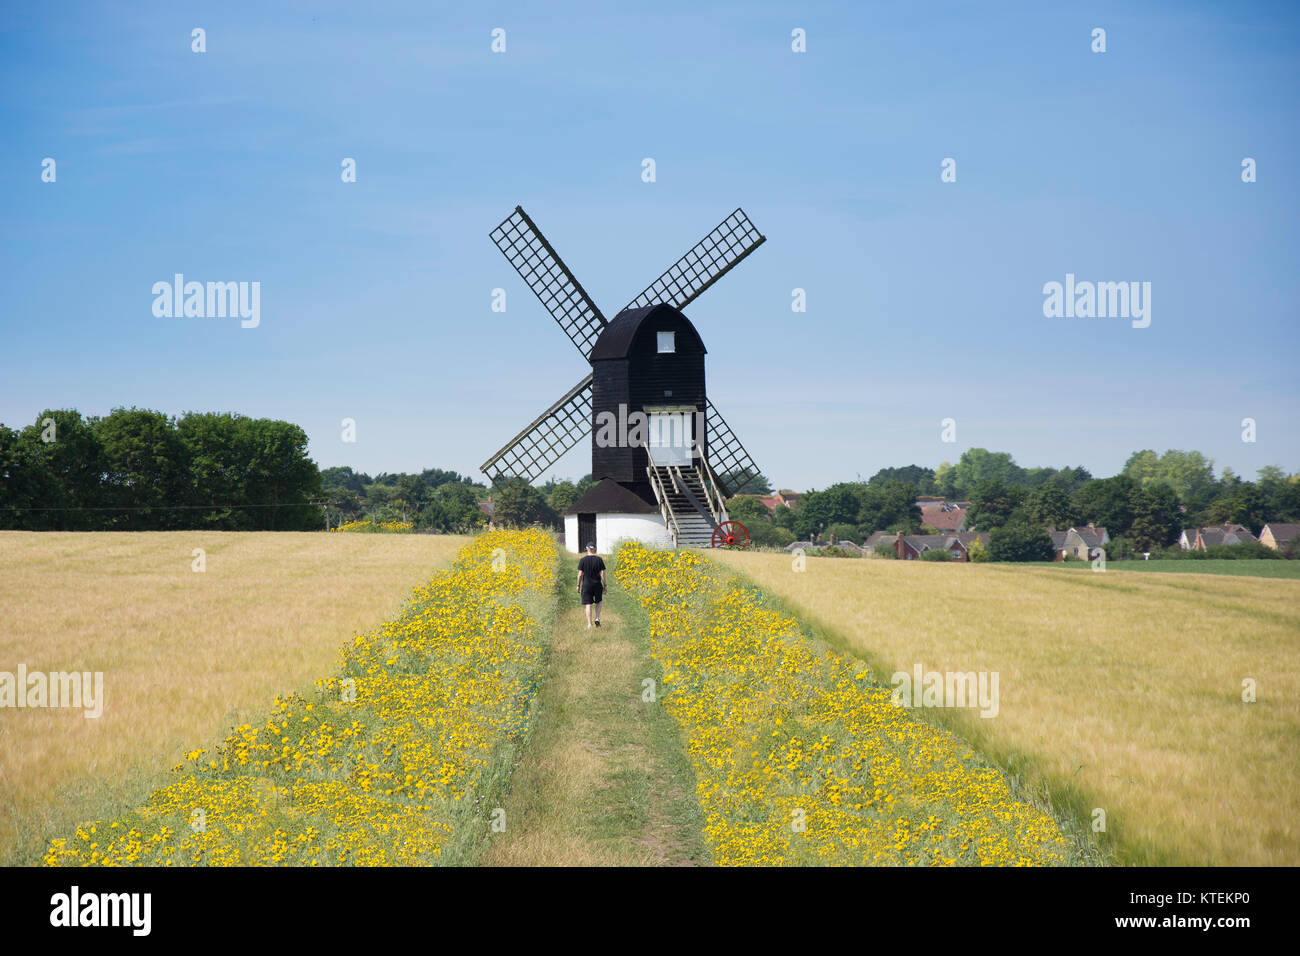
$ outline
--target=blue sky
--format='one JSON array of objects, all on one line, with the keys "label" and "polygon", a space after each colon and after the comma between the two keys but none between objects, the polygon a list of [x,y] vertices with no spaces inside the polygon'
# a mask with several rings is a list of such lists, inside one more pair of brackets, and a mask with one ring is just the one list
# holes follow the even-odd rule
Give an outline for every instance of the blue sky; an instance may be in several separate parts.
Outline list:
[{"label": "blue sky", "polygon": [[[584,362],[487,237],[521,203],[609,316],[738,205],[769,241],[687,310],[708,346],[709,393],[765,472],[781,487],[812,488],[896,465],[954,460],[969,446],[1011,452],[1022,466],[1082,464],[1107,476],[1135,449],[1196,448],[1243,475],[1269,463],[1300,471],[1300,271],[1297,267],[1300,15],[1293,4],[986,4],[656,3],[556,4],[7,4],[0,12],[0,236],[7,296],[0,349],[0,423],[22,427],[46,407],[228,411],[301,423],[320,466],[348,464],[371,473],[441,467],[470,472],[587,371]],[[1151,326],[1135,330],[1125,318],[1044,318],[1042,286],[1069,273],[1082,280],[1151,282]],[[152,285],[179,272],[196,281],[260,281],[262,321],[154,317]],[[589,470],[589,446],[581,445],[553,469],[570,477]],[[356,158],[357,183],[340,181],[342,158]],[[507,289],[507,312],[490,311],[493,288]],[[941,419],[956,419],[956,443],[941,442]],[[1241,182],[1242,158],[1256,160],[1258,181]],[[939,181],[944,158],[956,159],[957,182]],[[506,53],[490,52],[494,27],[506,29]],[[791,52],[792,29],[806,30],[807,53]],[[192,28],[206,30],[206,53],[191,52]],[[806,289],[807,312],[791,312],[793,288]],[[356,419],[356,443],[342,442],[341,419]],[[656,160],[657,182],[641,181],[642,158]],[[1093,28],[1106,29],[1106,53],[1091,52]],[[57,181],[41,182],[43,158],[56,159]],[[1257,420],[1257,442],[1240,440],[1245,417]]]}]

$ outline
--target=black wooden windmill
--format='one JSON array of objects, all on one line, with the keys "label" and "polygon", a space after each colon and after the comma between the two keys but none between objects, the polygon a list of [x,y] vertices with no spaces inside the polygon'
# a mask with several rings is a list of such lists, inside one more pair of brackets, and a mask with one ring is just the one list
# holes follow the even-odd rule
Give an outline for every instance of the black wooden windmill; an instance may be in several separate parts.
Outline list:
[{"label": "black wooden windmill", "polygon": [[748,489],[760,476],[758,468],[705,393],[703,341],[682,310],[766,240],[739,208],[608,321],[522,208],[518,207],[489,235],[589,363],[592,370],[480,467],[495,485],[513,477],[532,482],[591,431],[593,488],[565,515],[566,549],[577,553],[591,540],[605,554],[622,538],[666,545],[747,545],[748,533],[726,515],[725,499]]}]

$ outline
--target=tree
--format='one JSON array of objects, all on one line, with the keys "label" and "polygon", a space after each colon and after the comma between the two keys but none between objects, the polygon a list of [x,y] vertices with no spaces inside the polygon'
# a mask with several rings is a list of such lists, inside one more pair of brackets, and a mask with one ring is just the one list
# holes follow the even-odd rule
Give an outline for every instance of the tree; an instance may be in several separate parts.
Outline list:
[{"label": "tree", "polygon": [[194,509],[191,526],[235,530],[307,530],[323,526],[321,510],[308,502],[321,495],[320,471],[307,454],[307,434],[298,426],[282,421],[249,418],[229,413],[189,413],[177,421],[177,433],[190,462],[187,492],[190,504],[203,507]]},{"label": "tree", "polygon": [[1067,493],[1071,493],[1091,479],[1091,474],[1080,465],[1072,468],[1068,467],[1058,469],[1050,467],[1038,467],[1027,469],[1025,473],[1024,485],[1032,490],[1049,482],[1053,482],[1064,489]]},{"label": "tree", "polygon": [[1213,461],[1204,457],[1200,452],[1171,449],[1159,456],[1151,449],[1134,452],[1129,458],[1121,473],[1141,485],[1152,482],[1164,483],[1171,487],[1182,501],[1199,503],[1210,498],[1214,491]]},{"label": "tree", "polygon": [[1025,524],[1006,524],[993,530],[990,535],[989,554],[992,561],[1015,562],[1051,561],[1055,553],[1050,536],[1041,528]]},{"label": "tree", "polygon": [[753,544],[761,547],[784,548],[796,540],[794,533],[788,529],[776,526],[769,521],[760,521],[752,523],[742,521],[746,526]]},{"label": "tree", "polygon": [[53,513],[35,510],[58,500],[54,479],[42,468],[37,452],[20,433],[0,425],[0,528],[38,530],[48,526]]},{"label": "tree", "polygon": [[502,482],[494,498],[493,520],[500,527],[525,527],[538,524],[554,527],[558,525],[558,517],[550,507],[540,491],[521,479],[515,478]]},{"label": "tree", "polygon": [[432,501],[417,517],[417,527],[426,527],[443,533],[466,533],[486,525],[488,518],[480,507],[474,486],[461,482],[443,483],[435,490]]},{"label": "tree", "polygon": [[971,505],[967,512],[968,525],[974,530],[990,531],[1007,523],[1012,514],[1021,503],[1026,493],[1022,487],[1008,485],[998,477],[981,480],[975,487],[971,496]]},{"label": "tree", "polygon": [[101,478],[104,471],[101,446],[95,432],[93,419],[85,419],[75,410],[47,410],[39,414],[35,423],[23,429],[19,436],[18,459],[35,473],[28,487],[33,496],[31,507],[42,510],[27,513],[31,526],[43,530],[98,530],[106,526],[107,516]]},{"label": "tree", "polygon": [[365,505],[360,495],[345,487],[336,485],[324,491],[327,513],[332,515],[336,513],[341,521],[349,521],[356,520],[364,513]]},{"label": "tree", "polygon": [[726,506],[729,517],[748,525],[762,521],[772,523],[772,513],[759,498],[750,496],[735,496],[727,501]]},{"label": "tree", "polygon": [[352,468],[347,466],[327,468],[321,471],[321,479],[322,489],[327,492],[335,488],[344,488],[360,496],[365,495],[367,485],[371,483],[370,477],[363,473],[354,472]]},{"label": "tree", "polygon": [[772,523],[778,527],[787,529],[794,533],[795,521],[795,510],[783,504],[778,504],[772,513]]},{"label": "tree", "polygon": [[957,486],[957,476],[954,465],[944,460],[935,471],[933,485],[936,494],[943,495],[946,499],[954,500],[960,497],[961,491]]},{"label": "tree", "polygon": [[402,510],[402,519],[405,523],[414,515],[419,513],[422,508],[432,497],[433,489],[423,481],[420,476],[404,474],[397,479],[393,496],[391,500],[393,505]]},{"label": "tree", "polygon": [[454,483],[462,483],[468,485],[475,485],[468,476],[463,476],[454,471],[432,468],[421,471],[420,480],[432,490],[440,487],[445,484]]},{"label": "tree", "polygon": [[1284,481],[1277,483],[1260,482],[1260,487],[1268,497],[1267,513],[1270,521],[1294,522],[1300,520],[1300,475],[1290,475]]},{"label": "tree", "polygon": [[1011,455],[1003,452],[995,453],[982,448],[972,448],[965,451],[954,468],[956,485],[961,489],[971,492],[982,482],[991,481],[1001,481],[1004,486],[1019,485],[1024,481],[1024,470],[1016,465]]},{"label": "tree", "polygon": [[859,495],[863,486],[850,483],[838,483],[822,491],[811,491],[803,496],[794,515],[794,531],[798,538],[807,538],[811,535],[826,530],[830,525],[838,522],[851,523],[856,521],[859,509]]},{"label": "tree", "polygon": [[1256,483],[1246,482],[1239,482],[1226,496],[1218,498],[1209,505],[1207,515],[1211,523],[1222,523],[1229,522],[1241,524],[1257,535],[1268,520],[1270,511],[1268,495]]},{"label": "tree", "polygon": [[365,498],[366,509],[371,521],[384,521],[397,518],[399,516],[393,512],[392,502],[395,490],[392,486],[377,482],[368,486]]},{"label": "tree", "polygon": [[771,484],[765,476],[744,470],[718,472],[717,476],[721,484],[733,494],[769,494],[772,490]]},{"label": "tree", "polygon": [[1165,547],[1178,539],[1181,529],[1181,515],[1178,499],[1172,488],[1163,483],[1153,482],[1137,490],[1133,500],[1133,521],[1125,536],[1139,552],[1148,552]]},{"label": "tree", "polygon": [[1074,509],[1068,492],[1058,481],[1052,480],[1033,489],[1026,497],[1021,509],[1027,523],[1057,529],[1067,528],[1074,523]]},{"label": "tree", "polygon": [[547,505],[558,515],[564,515],[581,497],[576,485],[568,480],[555,483],[546,493]]},{"label": "tree", "polygon": [[869,487],[862,493],[856,518],[860,534],[866,537],[878,530],[901,530],[911,533],[921,528],[922,514],[916,502],[916,488],[900,480],[891,480],[875,487]]},{"label": "tree", "polygon": [[919,494],[934,494],[935,482],[935,470],[914,464],[909,466],[899,467],[888,467],[878,470],[868,481],[868,487],[879,487],[889,482],[900,481],[913,487],[914,491]]},{"label": "tree", "polygon": [[185,449],[171,419],[157,411],[117,408],[105,418],[94,421],[93,427],[101,450],[103,471],[101,479],[104,507],[119,509],[104,513],[103,526],[128,530],[153,530],[185,527],[188,521],[183,509],[174,507],[184,503],[189,469]]},{"label": "tree", "polygon": [[323,525],[321,509],[309,502],[322,496],[318,466],[307,456],[308,438],[302,427],[283,421],[239,417],[236,448],[244,466],[244,481],[248,504],[259,506],[250,508],[253,527],[259,530],[313,530]]},{"label": "tree", "polygon": [[836,542],[846,540],[856,544],[862,539],[857,526],[850,523],[837,522],[832,524],[826,529],[828,536],[832,536]]},{"label": "tree", "polygon": [[1105,527],[1112,536],[1125,535],[1133,522],[1133,502],[1139,486],[1138,481],[1127,475],[1122,474],[1109,478],[1092,480],[1073,494],[1073,511],[1080,520]]}]

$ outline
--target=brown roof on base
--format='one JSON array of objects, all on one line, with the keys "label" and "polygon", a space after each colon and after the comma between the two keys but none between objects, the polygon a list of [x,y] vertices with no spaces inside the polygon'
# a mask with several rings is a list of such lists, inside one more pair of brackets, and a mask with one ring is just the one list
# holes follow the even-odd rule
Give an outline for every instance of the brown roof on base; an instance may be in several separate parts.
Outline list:
[{"label": "brown roof on base", "polygon": [[659,508],[652,500],[648,500],[639,493],[609,478],[604,478],[595,485],[572,506],[564,514],[593,513],[612,514],[650,514],[659,512]]}]

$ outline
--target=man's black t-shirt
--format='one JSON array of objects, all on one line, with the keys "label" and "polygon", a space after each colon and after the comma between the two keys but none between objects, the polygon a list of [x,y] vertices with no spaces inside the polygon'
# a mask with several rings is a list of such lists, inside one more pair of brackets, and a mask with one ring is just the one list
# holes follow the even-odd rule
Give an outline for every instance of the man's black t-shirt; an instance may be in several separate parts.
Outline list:
[{"label": "man's black t-shirt", "polygon": [[601,586],[601,580],[600,573],[605,570],[605,564],[599,556],[593,555],[585,555],[578,561],[578,569],[583,576],[581,585],[585,589]]}]

